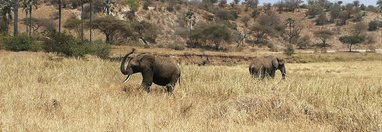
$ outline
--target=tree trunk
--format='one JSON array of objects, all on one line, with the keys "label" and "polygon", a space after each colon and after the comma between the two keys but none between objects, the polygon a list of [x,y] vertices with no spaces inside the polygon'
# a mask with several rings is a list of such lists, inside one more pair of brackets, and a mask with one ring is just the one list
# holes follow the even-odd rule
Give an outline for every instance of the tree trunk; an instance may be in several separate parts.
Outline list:
[{"label": "tree trunk", "polygon": [[81,2],[81,42],[83,45],[84,39],[84,28],[83,30],[84,26],[83,13],[84,9],[83,8],[83,0],[79,1]]},{"label": "tree trunk", "polygon": [[33,8],[32,4],[30,4],[29,13],[29,26],[28,24],[29,28],[29,36],[31,36],[32,30],[32,6]]},{"label": "tree trunk", "polygon": [[145,45],[149,45],[147,41],[142,37],[139,38],[143,41],[143,42]]},{"label": "tree trunk", "polygon": [[110,13],[110,0],[107,0],[106,5],[107,3],[106,8],[106,14],[109,15]]},{"label": "tree trunk", "polygon": [[105,33],[106,41],[107,44],[111,44],[111,34]]},{"label": "tree trunk", "polygon": [[18,0],[14,0],[14,36],[17,36],[18,32]]},{"label": "tree trunk", "polygon": [[349,44],[349,51],[352,52],[352,44]]},{"label": "tree trunk", "polygon": [[58,26],[58,32],[61,33],[61,23],[62,9],[62,4],[61,0],[59,0],[59,4],[58,7],[59,7],[58,11],[59,9],[58,13],[59,17]]},{"label": "tree trunk", "polygon": [[89,35],[90,39],[89,37],[90,43],[91,45],[92,43],[92,10],[93,12],[92,5],[92,1],[90,1],[90,37]]},{"label": "tree trunk", "polygon": [[29,8],[26,12],[25,10],[26,15],[25,19],[26,17],[25,22],[26,22],[25,25],[26,25],[25,32],[29,34],[29,21],[30,21],[28,17],[29,16],[28,12],[29,14]]}]

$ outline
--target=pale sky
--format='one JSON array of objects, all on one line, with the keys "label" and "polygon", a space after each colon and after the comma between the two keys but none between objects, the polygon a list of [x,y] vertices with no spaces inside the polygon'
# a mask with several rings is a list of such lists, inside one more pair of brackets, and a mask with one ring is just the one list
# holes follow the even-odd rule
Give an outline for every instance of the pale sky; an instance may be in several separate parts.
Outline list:
[{"label": "pale sky", "polygon": [[[376,5],[376,1],[378,0],[359,0],[361,4],[370,5]],[[281,1],[279,0],[259,0],[260,5],[261,4],[266,3],[273,3]],[[355,1],[353,0],[340,0],[344,2],[344,4]],[[339,0],[337,0],[330,0],[328,1],[335,2]],[[234,0],[228,0],[229,4],[230,3]],[[304,0],[305,2],[308,0]],[[243,1],[245,0],[240,0]]]}]

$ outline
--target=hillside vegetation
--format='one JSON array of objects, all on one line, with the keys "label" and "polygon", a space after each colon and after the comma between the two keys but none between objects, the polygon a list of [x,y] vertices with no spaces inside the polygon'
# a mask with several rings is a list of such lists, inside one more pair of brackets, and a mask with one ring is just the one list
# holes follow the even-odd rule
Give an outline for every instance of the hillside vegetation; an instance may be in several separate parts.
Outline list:
[{"label": "hillside vegetation", "polygon": [[[266,3],[260,6],[257,0],[247,0],[239,2],[228,3],[224,0],[199,1],[149,0],[140,1],[136,0],[111,0],[107,2],[100,0],[94,0],[90,9],[90,2],[85,0],[83,4],[83,11],[78,0],[63,0],[62,5],[62,11],[61,16],[58,11],[60,3],[56,1],[40,1],[35,4],[36,8],[32,8],[32,26],[34,37],[44,38],[46,31],[57,30],[60,18],[62,31],[70,34],[82,40],[90,41],[90,29],[92,29],[92,40],[100,40],[104,42],[113,44],[146,47],[169,48],[182,51],[186,48],[199,48],[208,50],[231,51],[241,51],[247,53],[259,51],[281,52],[289,47],[296,49],[319,52],[336,51],[346,51],[351,45],[354,51],[366,52],[376,52],[382,44],[381,34],[382,18],[379,8],[382,2],[376,4],[378,6],[365,6],[360,0],[345,4],[340,1],[334,3],[326,0],[320,1],[311,1],[306,4],[296,0],[283,0],[274,4]],[[20,17],[19,32],[24,32],[28,23],[23,6],[20,6],[19,17]],[[8,23],[8,29],[1,27],[2,31],[7,34],[13,33],[13,23]],[[340,41],[340,37],[349,38],[359,38],[359,42]],[[2,15],[2,25],[6,24],[7,17]],[[2,12],[6,13],[8,8],[3,8]],[[80,23],[84,23],[83,29]]]},{"label": "hillside vegetation", "polygon": [[119,63],[107,61],[92,57],[86,57],[82,59],[64,58],[51,54],[18,52],[20,53],[1,52],[0,62],[7,65],[0,65],[0,127],[2,131],[165,131],[183,131],[187,130],[204,131],[313,131],[382,131],[382,104],[382,80],[381,76],[382,66],[381,61],[311,63],[305,64],[287,64],[287,79],[282,81],[279,72],[275,79],[261,81],[250,78],[246,64],[231,67],[223,66],[208,66],[200,67],[193,65],[181,65],[182,75],[180,85],[176,86],[173,97],[168,96],[162,87],[153,86],[150,95],[138,87],[141,79],[140,75],[134,75],[129,83],[121,84],[124,78],[118,70]]}]

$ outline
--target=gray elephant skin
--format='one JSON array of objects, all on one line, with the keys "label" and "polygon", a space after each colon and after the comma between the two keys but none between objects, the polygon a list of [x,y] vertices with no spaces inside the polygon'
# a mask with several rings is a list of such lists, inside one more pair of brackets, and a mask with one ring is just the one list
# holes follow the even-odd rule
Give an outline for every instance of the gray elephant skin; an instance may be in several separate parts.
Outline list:
[{"label": "gray elephant skin", "polygon": [[[165,86],[166,89],[169,95],[172,95],[173,90],[178,80],[180,84],[180,76],[181,72],[179,67],[177,63],[171,59],[166,57],[161,57],[146,53],[134,54],[135,48],[132,51],[124,56],[120,68],[121,73],[128,76],[125,78],[124,83],[130,79],[131,75],[137,73],[141,73],[143,79],[141,85],[148,94],[150,91],[150,86],[154,83],[161,86]],[[128,66],[126,66],[126,61]]]},{"label": "gray elephant skin", "polygon": [[264,79],[265,77],[269,77],[274,78],[275,76],[275,72],[278,70],[280,70],[282,74],[282,79],[285,79],[286,73],[285,63],[284,59],[283,59],[276,57],[271,56],[267,56],[267,57],[258,58],[254,59],[250,65],[249,66],[249,71],[252,77]]}]

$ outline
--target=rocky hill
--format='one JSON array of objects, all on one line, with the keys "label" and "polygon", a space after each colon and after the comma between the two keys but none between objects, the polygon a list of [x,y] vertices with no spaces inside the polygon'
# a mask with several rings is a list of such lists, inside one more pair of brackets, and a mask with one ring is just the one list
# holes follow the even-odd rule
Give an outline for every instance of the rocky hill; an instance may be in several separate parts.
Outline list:
[{"label": "rocky hill", "polygon": [[[247,33],[247,38],[244,42],[243,46],[248,48],[242,48],[236,49],[236,41],[225,42],[226,45],[232,44],[227,48],[231,51],[246,51],[251,52],[257,50],[271,50],[274,48],[278,51],[285,48],[288,43],[283,34],[275,35],[265,35],[266,43],[262,44],[255,43],[256,38],[251,27],[255,25],[261,15],[266,15],[266,7],[248,8],[244,5],[223,5],[215,4],[211,6],[215,11],[207,10],[201,6],[190,3],[176,4],[175,6],[165,2],[153,1],[148,5],[144,2],[140,2],[134,18],[139,21],[146,21],[158,27],[159,33],[156,39],[156,44],[153,44],[154,47],[170,47],[167,45],[178,45],[185,46],[187,39],[187,33],[189,25],[185,19],[185,14],[190,11],[194,13],[195,21],[194,27],[206,23],[223,23],[229,25],[230,29],[238,33]],[[341,26],[331,23],[318,26],[314,20],[318,17],[310,18],[306,15],[308,8],[301,8],[291,12],[283,11],[279,12],[276,7],[272,7],[267,11],[271,10],[278,19],[279,23],[288,31],[286,22],[288,18],[292,18],[301,28],[299,37],[308,36],[311,46],[305,50],[312,51],[318,49],[314,45],[321,43],[320,39],[314,36],[314,32],[324,30],[329,30],[333,32],[333,37],[329,38],[327,42],[332,46],[328,49],[333,51],[347,50],[347,45],[342,44],[339,40],[339,37],[350,34],[357,22],[347,20],[345,25]],[[362,50],[367,50],[372,46],[377,48],[382,45],[382,29],[380,28],[376,31],[370,31],[364,30],[367,37],[365,44],[355,47],[355,49]],[[57,7],[54,5],[42,3],[38,7],[34,12],[33,17],[51,19],[56,26],[58,21],[56,18]],[[120,4],[120,5],[115,4],[113,12],[110,14],[122,20],[129,21],[126,14],[132,9],[129,5]],[[360,12],[364,13],[361,21],[367,27],[368,23],[373,20],[378,20],[382,19],[382,14],[364,10]],[[75,8],[66,7],[63,11],[63,23],[72,16],[80,18],[81,11],[79,7]],[[226,20],[220,20],[219,10],[234,13],[235,18]],[[97,39],[105,40],[105,36],[100,32],[96,30],[93,35]],[[25,13],[20,9],[20,15],[21,19],[25,17]],[[25,31],[25,26],[21,24],[20,31]],[[85,39],[89,35],[89,31],[85,30]],[[64,29],[64,31],[75,33],[74,30]],[[324,12],[327,17],[330,18],[330,12]],[[95,17],[105,13],[100,12]],[[350,17],[354,18],[355,14]],[[84,7],[88,7],[87,3]],[[139,43],[136,45],[144,45]]]}]

